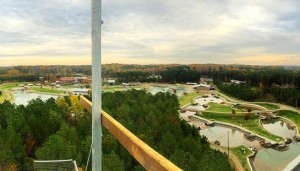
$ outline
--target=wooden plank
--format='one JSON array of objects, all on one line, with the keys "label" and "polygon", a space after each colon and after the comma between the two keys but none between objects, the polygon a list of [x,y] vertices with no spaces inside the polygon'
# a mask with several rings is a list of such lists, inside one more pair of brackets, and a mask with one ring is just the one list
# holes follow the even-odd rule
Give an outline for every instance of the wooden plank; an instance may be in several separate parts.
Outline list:
[{"label": "wooden plank", "polygon": [[[164,157],[154,150],[141,140],[122,125],[108,114],[104,111],[102,109],[102,122],[103,126],[107,128],[110,132],[127,150],[146,170],[153,171],[183,171],[175,165]],[[92,110],[92,103],[88,100],[82,96],[80,98],[80,102],[82,106],[84,106],[90,113]]]}]

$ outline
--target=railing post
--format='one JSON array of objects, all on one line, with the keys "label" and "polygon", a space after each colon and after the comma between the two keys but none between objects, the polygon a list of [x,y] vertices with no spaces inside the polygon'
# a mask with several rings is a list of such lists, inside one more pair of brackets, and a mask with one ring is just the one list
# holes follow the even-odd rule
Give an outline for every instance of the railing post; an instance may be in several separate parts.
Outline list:
[{"label": "railing post", "polygon": [[93,103],[92,114],[93,119],[92,122],[92,171],[102,171],[102,136],[101,113],[101,82],[102,84],[101,75],[101,0],[92,0],[91,6],[92,12],[92,105]]}]

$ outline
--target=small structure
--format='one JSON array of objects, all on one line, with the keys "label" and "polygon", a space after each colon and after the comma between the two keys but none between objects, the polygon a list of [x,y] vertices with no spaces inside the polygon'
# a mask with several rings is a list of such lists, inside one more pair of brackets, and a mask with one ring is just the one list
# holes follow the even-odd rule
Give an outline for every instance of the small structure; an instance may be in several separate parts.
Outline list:
[{"label": "small structure", "polygon": [[122,84],[124,87],[129,86],[131,86],[131,84],[127,83],[122,83]]},{"label": "small structure", "polygon": [[198,85],[194,85],[193,88],[194,89],[198,91],[203,90],[212,90],[213,86],[205,84],[196,84]]},{"label": "small structure", "polygon": [[187,82],[186,85],[197,85],[197,83],[193,82]]},{"label": "small structure", "polygon": [[208,126],[212,126],[216,123],[214,121],[210,122],[209,121],[205,122],[205,125]]},{"label": "small structure", "polygon": [[108,80],[108,84],[111,86],[115,85],[115,81],[116,83],[115,79],[113,79],[109,78]]},{"label": "small structure", "polygon": [[44,83],[44,77],[39,77],[39,81],[40,83]]},{"label": "small structure", "polygon": [[243,85],[247,83],[245,81],[235,80],[231,80],[231,84],[234,84]]},{"label": "small structure", "polygon": [[78,82],[78,80],[74,77],[62,77],[58,79],[58,84],[74,84]]},{"label": "small structure", "polygon": [[74,93],[79,94],[88,94],[89,93],[89,89],[73,88],[71,91]]},{"label": "small structure", "polygon": [[213,79],[211,78],[201,77],[200,80],[200,84],[207,84],[208,85],[213,84]]}]

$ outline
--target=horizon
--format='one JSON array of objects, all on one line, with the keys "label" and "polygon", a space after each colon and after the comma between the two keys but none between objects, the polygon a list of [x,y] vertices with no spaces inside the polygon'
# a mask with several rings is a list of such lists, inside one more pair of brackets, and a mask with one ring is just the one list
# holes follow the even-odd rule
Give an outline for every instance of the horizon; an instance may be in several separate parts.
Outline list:
[{"label": "horizon", "polygon": [[[230,64],[212,63],[197,63],[183,64],[175,63],[157,64],[136,64],[130,63],[132,64],[118,63],[102,63],[102,65],[113,65],[111,64],[120,65],[138,65],[142,66],[151,65],[188,65],[217,65],[240,66],[258,66],[265,67],[263,66],[270,67],[274,66],[291,67],[300,67],[300,64],[290,65],[264,65],[246,64]],[[11,67],[28,66],[90,66],[93,64],[52,64],[46,65],[40,64],[36,64],[38,65],[18,65],[4,66],[0,65],[0,68]]]},{"label": "horizon", "polygon": [[[146,0],[142,2],[135,0],[125,2],[118,0],[103,0],[102,7],[102,19],[105,23],[102,27],[102,58],[103,64],[117,63],[147,65],[152,64],[168,64],[173,63],[186,65],[193,63],[210,63],[219,64],[256,65],[269,66],[278,65],[287,66],[300,64],[300,17],[300,2],[296,0],[285,2],[278,0],[239,2],[233,0],[225,1],[197,1],[191,0],[186,2],[166,0],[162,1],[154,0]],[[20,1],[14,0],[2,0],[0,4],[0,45],[0,66],[26,65],[30,66],[43,65],[91,65],[91,19],[90,2],[83,0],[55,0],[51,1],[29,0]]]}]

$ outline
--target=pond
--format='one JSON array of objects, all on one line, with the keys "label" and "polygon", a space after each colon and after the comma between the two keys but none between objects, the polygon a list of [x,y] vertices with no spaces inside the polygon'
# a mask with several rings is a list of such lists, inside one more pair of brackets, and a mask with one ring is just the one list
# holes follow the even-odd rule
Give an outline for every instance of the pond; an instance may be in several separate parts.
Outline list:
[{"label": "pond", "polygon": [[293,130],[289,128],[290,126],[290,124],[282,120],[278,119],[272,119],[268,120],[262,121],[262,126],[269,132],[275,135],[282,136],[280,137],[287,138],[293,138],[294,135],[295,137],[296,131],[297,130]]},{"label": "pond", "polygon": [[17,105],[24,105],[26,106],[30,100],[34,99],[39,98],[44,101],[48,99],[53,97],[54,98],[56,99],[58,96],[43,94],[35,93],[31,93],[23,91],[14,91],[13,94],[15,98],[14,104],[15,103]]},{"label": "pond", "polygon": [[195,112],[191,112],[187,111],[188,112],[182,113],[181,112],[180,116],[192,125],[196,127],[200,127],[201,128],[200,133],[200,135],[203,135],[207,137],[210,142],[217,140],[219,141],[221,146],[223,146],[227,147],[228,145],[228,132],[229,134],[229,146],[232,147],[236,147],[242,145],[246,146],[247,147],[253,147],[260,148],[259,141],[257,140],[251,141],[249,140],[245,137],[243,132],[235,128],[225,126],[217,124],[214,125],[216,126],[206,126],[204,121],[198,118],[192,117],[188,117],[194,115]]},{"label": "pond", "polygon": [[200,130],[200,135],[203,135],[207,137],[210,142],[217,140],[220,141],[220,145],[223,146],[228,146],[228,135],[229,137],[229,147],[236,147],[242,145],[246,146],[247,147],[256,147],[259,145],[259,141],[256,140],[252,141],[248,140],[244,135],[244,133],[239,130],[235,128],[227,127],[219,125],[214,125],[216,126],[208,127],[207,128],[207,129]]}]

